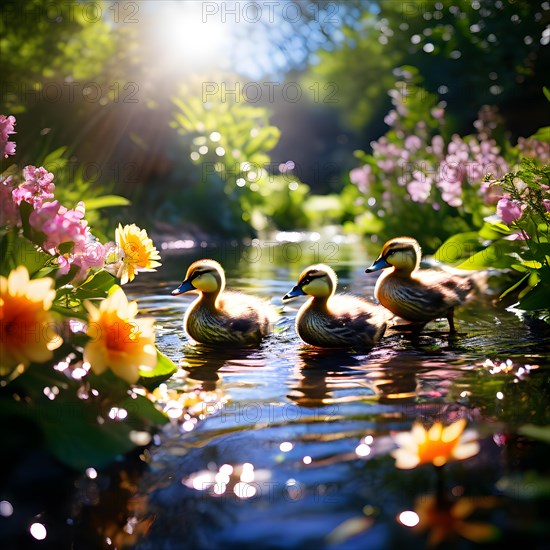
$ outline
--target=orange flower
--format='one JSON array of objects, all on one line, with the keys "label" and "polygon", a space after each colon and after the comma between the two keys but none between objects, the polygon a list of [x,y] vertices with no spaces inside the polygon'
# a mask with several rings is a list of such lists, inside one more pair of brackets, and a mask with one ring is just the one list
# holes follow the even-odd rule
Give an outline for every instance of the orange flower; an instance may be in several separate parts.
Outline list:
[{"label": "orange flower", "polygon": [[157,361],[157,357],[155,345],[154,318],[135,319],[137,312],[137,302],[129,302],[123,290],[117,286],[111,294],[101,302],[99,309],[88,301],[84,302],[89,314],[89,321],[87,333],[91,338],[84,350],[84,360],[89,362],[94,373],[101,375],[108,367],[118,376],[131,384],[137,382],[140,376],[140,369],[148,370],[154,368]]},{"label": "orange flower", "polygon": [[49,312],[55,297],[54,282],[51,278],[42,278],[30,281],[28,270],[25,266],[20,266],[10,272],[8,278],[0,276],[0,375],[5,376],[10,374],[19,366],[27,367],[32,362],[41,363],[52,359],[54,350],[61,345],[62,339],[56,332],[53,318]]},{"label": "orange flower", "polygon": [[148,236],[146,230],[141,229],[134,224],[122,226],[120,223],[115,233],[116,244],[120,258],[107,269],[119,278],[122,285],[135,278],[136,273],[143,271],[155,271],[155,268],[161,265],[157,260],[161,258],[152,241]]},{"label": "orange flower", "polygon": [[391,453],[396,460],[396,466],[401,469],[410,469],[422,464],[431,463],[439,467],[452,460],[461,460],[473,456],[479,452],[479,444],[475,440],[478,434],[472,430],[464,432],[467,420],[461,419],[444,428],[441,422],[435,422],[430,429],[426,430],[419,422],[415,422],[410,432],[402,432],[393,436],[394,440],[400,447]]},{"label": "orange flower", "polygon": [[477,521],[466,521],[478,508],[493,508],[497,502],[495,498],[487,497],[461,498],[454,502],[443,505],[438,504],[436,497],[431,495],[424,495],[417,500],[415,507],[419,522],[414,529],[420,532],[429,530],[428,541],[428,547],[436,547],[444,541],[448,541],[460,536],[473,542],[480,543],[493,540],[499,536],[499,531],[495,526],[485,522]]}]

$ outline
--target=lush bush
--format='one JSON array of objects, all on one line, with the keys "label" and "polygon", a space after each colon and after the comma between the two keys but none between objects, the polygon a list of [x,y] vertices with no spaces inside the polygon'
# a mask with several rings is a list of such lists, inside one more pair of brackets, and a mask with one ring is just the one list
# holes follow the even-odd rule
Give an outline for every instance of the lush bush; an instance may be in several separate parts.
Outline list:
[{"label": "lush bush", "polygon": [[[437,252],[436,257],[444,262],[454,262],[464,260],[457,266],[462,269],[486,269],[493,268],[513,271],[516,281],[502,293],[501,298],[512,295],[516,300],[515,307],[533,313],[550,323],[550,166],[531,159],[523,159],[519,168],[506,174],[502,179],[485,182],[499,198],[493,215],[487,218],[484,225],[479,232],[458,234],[449,239]],[[550,128],[545,128],[547,139]]]},{"label": "lush bush", "polygon": [[372,152],[355,152],[362,165],[350,171],[350,180],[355,187],[345,190],[355,218],[353,229],[387,238],[402,234],[413,234],[427,249],[434,250],[446,239],[455,233],[479,228],[486,216],[490,215],[499,196],[484,178],[500,179],[522,156],[535,156],[548,159],[550,149],[547,143],[534,139],[520,139],[513,147],[504,136],[496,111],[488,106],[482,108],[474,125],[477,134],[467,136],[449,135],[446,126],[444,103],[438,103],[437,97],[422,89],[422,81],[414,67],[405,67],[401,70],[402,78],[390,92],[394,107],[384,119],[390,128],[384,136],[371,143]]},{"label": "lush bush", "polygon": [[[183,146],[198,170],[197,184],[179,202],[176,197],[174,208],[186,208],[181,202],[194,203],[194,198],[207,195],[210,207],[201,211],[202,221],[208,223],[204,216],[210,216],[220,219],[219,207],[223,209],[227,221],[221,229],[235,237],[244,232],[252,233],[263,230],[277,228],[286,229],[306,227],[309,223],[302,206],[309,188],[292,174],[293,162],[279,165],[271,161],[269,154],[281,137],[278,128],[270,124],[267,109],[249,104],[243,96],[235,94],[216,94],[207,101],[202,97],[203,91],[194,91],[189,87],[183,87],[181,95],[173,99],[177,108],[172,125],[183,138]],[[196,217],[196,205],[188,218]],[[212,200],[212,195],[221,197],[221,201]],[[228,83],[226,88],[235,89],[234,85]]]},{"label": "lush bush", "polygon": [[[175,365],[155,347],[154,319],[138,317],[138,304],[129,301],[122,287],[140,272],[153,270],[160,265],[158,252],[145,232],[133,224],[116,228],[115,242],[104,244],[97,239],[87,221],[85,201],[65,206],[57,199],[62,195],[56,187],[53,173],[44,168],[28,165],[20,173],[12,166],[0,175],[0,289],[0,413],[6,432],[4,451],[9,455],[19,456],[25,449],[43,445],[59,460],[77,469],[105,465],[117,456],[149,441],[152,431],[169,420],[148,393],[175,370]],[[0,154],[6,158],[15,154],[15,143],[9,140],[14,132],[15,118],[0,116]],[[120,197],[94,197],[95,205],[112,206],[121,202]],[[29,431],[35,436],[23,441],[17,434],[19,430]]]}]

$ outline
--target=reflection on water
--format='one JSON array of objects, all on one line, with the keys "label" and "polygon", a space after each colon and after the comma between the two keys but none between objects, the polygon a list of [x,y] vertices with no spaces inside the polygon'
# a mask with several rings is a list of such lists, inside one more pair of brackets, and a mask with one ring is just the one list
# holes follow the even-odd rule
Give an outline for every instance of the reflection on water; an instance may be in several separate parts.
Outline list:
[{"label": "reflection on water", "polygon": [[[357,246],[326,246],[314,243],[258,244],[245,251],[230,247],[190,251],[184,256],[166,257],[162,268],[144,283],[127,288],[139,301],[141,310],[158,318],[158,346],[182,367],[162,390],[205,400],[195,413],[177,417],[147,453],[148,469],[137,484],[134,502],[139,502],[140,510],[127,513],[137,525],[145,526],[133,540],[136,548],[316,548],[424,548],[435,517],[431,492],[436,485],[433,470],[427,466],[409,471],[397,471],[390,452],[394,446],[391,433],[410,429],[413,420],[451,422],[464,417],[481,435],[481,453],[463,463],[449,464],[438,483],[454,498],[473,498],[470,512],[474,522],[479,511],[489,526],[485,531],[517,543],[538,545],[549,533],[540,499],[519,497],[539,482],[548,483],[547,446],[520,433],[522,425],[549,425],[548,329],[539,323],[525,324],[515,314],[493,307],[488,299],[456,313],[458,336],[450,339],[445,321],[432,323],[419,335],[393,329],[367,356],[304,347],[294,331],[294,318],[301,302],[282,306],[280,299],[305,265],[321,261],[331,264],[338,273],[340,289],[371,297],[376,278],[363,273],[373,256]],[[190,343],[182,331],[182,315],[195,296],[171,297],[170,292],[193,260],[208,256],[223,263],[229,286],[270,299],[282,313],[274,333],[256,350],[226,352]],[[469,529],[450,517],[466,549]],[[412,528],[420,521],[419,533]]]}]

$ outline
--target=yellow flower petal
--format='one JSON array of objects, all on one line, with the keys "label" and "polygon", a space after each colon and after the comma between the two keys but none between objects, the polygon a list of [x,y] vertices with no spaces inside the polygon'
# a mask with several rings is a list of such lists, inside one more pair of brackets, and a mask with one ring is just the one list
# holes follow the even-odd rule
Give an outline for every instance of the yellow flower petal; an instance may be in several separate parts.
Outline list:
[{"label": "yellow flower petal", "polygon": [[479,452],[479,445],[476,440],[478,435],[472,430],[465,432],[466,420],[462,419],[444,428],[442,422],[436,422],[426,431],[419,422],[415,422],[409,432],[394,435],[393,438],[399,449],[391,454],[396,458],[396,467],[406,469],[422,464],[430,463],[436,466],[442,466],[452,459],[459,460],[471,457]]},{"label": "yellow flower petal", "polygon": [[148,236],[146,231],[141,229],[134,224],[123,226],[120,223],[115,232],[115,240],[120,253],[121,260],[124,265],[119,271],[121,285],[133,280],[138,272],[147,271],[155,271],[157,267],[161,265],[157,260],[160,260],[160,255],[154,246],[152,241]]},{"label": "yellow flower petal", "polygon": [[6,277],[0,277],[0,355],[2,359],[0,374],[5,377],[21,365],[25,367],[33,362],[40,363],[50,360],[53,356],[52,351],[60,346],[63,339],[58,335],[54,319],[49,312],[55,297],[54,282],[51,278],[30,279],[26,266],[19,266]]},{"label": "yellow flower petal", "polygon": [[463,418],[444,428],[441,435],[441,440],[447,442],[452,441],[459,438],[463,432],[466,425],[466,420]]},{"label": "yellow flower petal", "polygon": [[140,368],[151,369],[156,365],[157,359],[155,344],[154,324],[155,320],[151,318],[136,319],[138,308],[136,302],[129,302],[121,287],[116,287],[107,298],[102,301],[98,309],[90,303],[85,303],[89,313],[89,320],[87,332],[90,339],[84,350],[85,359],[90,363],[93,371],[98,374],[102,372],[108,367],[119,377],[131,384],[138,382]]}]

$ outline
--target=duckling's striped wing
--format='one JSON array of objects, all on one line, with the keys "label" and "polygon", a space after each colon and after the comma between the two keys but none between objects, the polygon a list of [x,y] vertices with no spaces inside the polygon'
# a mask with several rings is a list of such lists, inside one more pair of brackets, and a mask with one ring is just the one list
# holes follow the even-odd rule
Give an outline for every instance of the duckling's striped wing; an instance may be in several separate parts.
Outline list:
[{"label": "duckling's striped wing", "polygon": [[370,303],[353,296],[340,295],[330,298],[329,309],[323,310],[304,308],[303,313],[298,319],[298,331],[303,340],[313,345],[324,347],[338,347],[364,345],[371,345],[377,342],[385,332],[387,320],[390,316],[388,312],[379,306]]},{"label": "duckling's striped wing", "polygon": [[392,285],[388,288],[384,288],[379,297],[382,304],[397,315],[405,319],[412,321],[419,321],[430,320],[446,312],[452,305],[446,303],[443,295],[439,290],[422,287],[417,287],[410,284],[406,286],[396,285]]},{"label": "duckling's striped wing", "polygon": [[415,280],[401,280],[397,278],[388,278],[387,282],[379,288],[378,297],[381,303],[395,314],[409,321],[428,321],[441,316],[446,316],[451,309],[463,303],[471,290],[471,283],[466,279],[451,277],[433,277],[431,285]]},{"label": "duckling's striped wing", "polygon": [[271,304],[258,298],[235,291],[225,291],[220,297],[218,306],[221,314],[227,319],[227,325],[234,331],[245,334],[267,334],[271,329],[272,325],[275,321],[275,311]]}]

